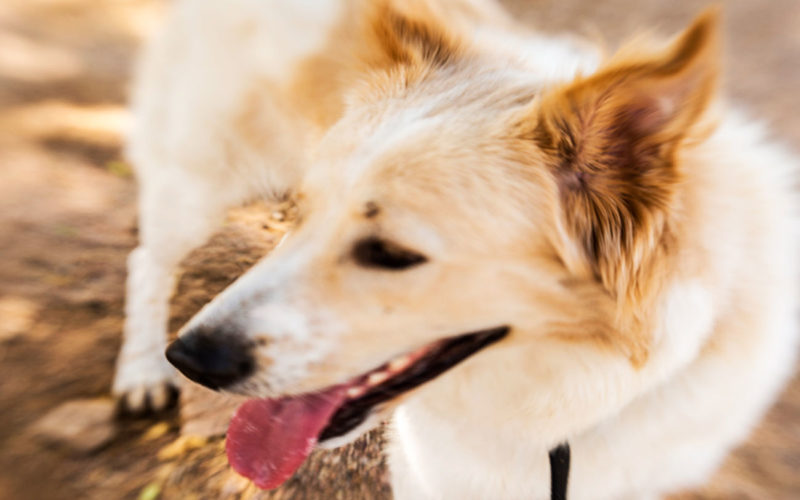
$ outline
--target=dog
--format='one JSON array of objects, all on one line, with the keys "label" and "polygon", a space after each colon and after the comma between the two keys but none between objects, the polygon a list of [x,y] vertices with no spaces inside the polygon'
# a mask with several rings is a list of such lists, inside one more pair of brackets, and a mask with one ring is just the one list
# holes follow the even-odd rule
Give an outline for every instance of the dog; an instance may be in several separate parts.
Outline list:
[{"label": "dog", "polygon": [[[798,259],[797,204],[792,188],[797,161],[765,136],[764,127],[725,105],[719,89],[718,13],[708,10],[668,44],[638,39],[609,57],[579,38],[542,36],[521,28],[490,0],[232,0],[178,0],[163,31],[147,48],[133,95],[134,124],[127,148],[139,181],[140,244],[130,255],[125,332],[113,390],[131,412],[167,406],[176,370],[208,387],[253,397],[234,414],[226,442],[231,466],[263,488],[274,488],[291,476],[315,446],[338,447],[390,418],[388,455],[394,495],[399,499],[550,498],[548,451],[565,442],[571,447],[570,499],[652,498],[701,484],[761,417],[792,371],[797,343]],[[229,207],[260,196],[291,199],[299,220],[277,248],[202,309],[166,348],[167,305],[179,259],[211,234]]]}]

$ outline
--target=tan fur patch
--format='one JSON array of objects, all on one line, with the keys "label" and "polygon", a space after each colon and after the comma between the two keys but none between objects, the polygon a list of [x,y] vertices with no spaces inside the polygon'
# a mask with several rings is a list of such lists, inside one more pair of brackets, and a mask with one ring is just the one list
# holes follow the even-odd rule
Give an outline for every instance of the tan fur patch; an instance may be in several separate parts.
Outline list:
[{"label": "tan fur patch", "polygon": [[[617,325],[621,332],[639,331],[651,311],[651,300],[658,295],[674,244],[673,223],[675,196],[682,177],[676,153],[710,103],[716,86],[718,41],[716,11],[707,11],[664,53],[653,55],[625,53],[623,58],[614,59],[598,73],[547,93],[536,111],[535,124],[526,135],[546,153],[546,162],[556,181],[564,224],[571,237],[575,238],[596,277],[618,301]],[[648,341],[640,339],[628,347],[633,361],[642,362],[647,357]]]}]

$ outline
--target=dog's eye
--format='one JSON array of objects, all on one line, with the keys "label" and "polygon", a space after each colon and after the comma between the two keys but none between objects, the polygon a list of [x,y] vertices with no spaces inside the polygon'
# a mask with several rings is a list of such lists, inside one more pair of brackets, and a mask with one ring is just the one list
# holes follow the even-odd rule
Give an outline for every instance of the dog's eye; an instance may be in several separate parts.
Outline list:
[{"label": "dog's eye", "polygon": [[428,260],[425,256],[402,247],[392,242],[373,237],[361,240],[356,243],[353,250],[353,256],[356,262],[365,267],[374,267],[392,270],[403,270],[424,263]]}]

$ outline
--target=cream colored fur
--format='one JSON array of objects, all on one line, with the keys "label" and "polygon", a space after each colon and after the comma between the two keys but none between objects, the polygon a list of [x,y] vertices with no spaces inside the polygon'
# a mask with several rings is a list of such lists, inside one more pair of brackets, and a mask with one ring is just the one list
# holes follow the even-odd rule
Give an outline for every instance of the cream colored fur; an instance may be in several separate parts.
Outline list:
[{"label": "cream colored fur", "polygon": [[[268,339],[259,352],[259,372],[235,390],[254,396],[293,394],[342,382],[404,352],[446,336],[509,324],[511,335],[383,410],[392,417],[389,455],[394,493],[397,499],[549,498],[548,449],[567,439],[572,448],[570,499],[647,498],[701,484],[769,406],[791,371],[797,346],[798,256],[797,207],[791,188],[797,160],[766,138],[762,127],[732,111],[720,111],[719,125],[710,136],[681,148],[679,161],[685,176],[679,188],[680,213],[674,253],[639,335],[650,343],[646,360],[638,364],[614,342],[615,299],[594,278],[563,265],[578,254],[554,214],[553,182],[541,167],[523,162],[508,140],[508,129],[535,104],[539,92],[596,70],[600,58],[589,46],[571,39],[542,37],[515,26],[491,3],[475,0],[407,3],[405,8],[435,15],[437,3],[454,10],[450,20],[470,52],[469,62],[427,78],[410,90],[397,83],[397,74],[364,73],[350,60],[355,21],[367,7],[362,1],[213,0],[180,0],[174,7],[164,31],[147,50],[134,96],[135,125],[129,147],[140,184],[140,247],[131,255],[125,340],[114,388],[134,408],[159,403],[174,374],[163,359],[168,301],[178,260],[207,237],[229,207],[255,197],[290,193],[297,198],[302,220],[275,251],[204,308],[183,330],[237,322],[251,337]],[[375,233],[425,254],[430,262],[408,271],[390,272],[360,268],[347,257],[354,240]],[[307,61],[338,71],[329,87],[309,85]],[[590,338],[599,324],[611,328],[609,344]],[[375,220],[362,216],[369,201],[381,207]]]}]

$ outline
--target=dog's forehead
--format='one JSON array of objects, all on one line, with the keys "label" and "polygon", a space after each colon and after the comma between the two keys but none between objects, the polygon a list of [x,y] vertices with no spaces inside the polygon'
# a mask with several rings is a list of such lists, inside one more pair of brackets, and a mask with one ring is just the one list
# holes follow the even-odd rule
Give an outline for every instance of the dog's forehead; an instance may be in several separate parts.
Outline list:
[{"label": "dog's forehead", "polygon": [[338,126],[327,138],[306,178],[305,189],[338,196],[355,191],[400,189],[421,183],[430,188],[443,188],[456,183],[462,191],[469,183],[469,178],[489,176],[491,170],[501,162],[506,143],[496,117],[487,112],[485,117],[477,117],[459,110],[435,113],[428,104],[412,108],[397,110],[376,120],[355,123],[351,120]]},{"label": "dog's forehead", "polygon": [[527,107],[530,95],[528,86],[514,84],[504,87],[501,82],[487,80],[476,90],[472,87],[440,89],[436,95],[407,96],[390,101],[382,107],[351,110],[326,136],[318,152],[316,161],[307,174],[303,189],[310,203],[322,211],[352,215],[377,214],[389,215],[397,211],[414,212],[427,218],[444,215],[448,225],[459,219],[484,217],[488,213],[509,220],[531,210],[522,206],[542,197],[535,192],[535,165],[522,165],[513,151],[515,146],[510,129],[513,124],[512,115]]},{"label": "dog's forehead", "polygon": [[378,126],[342,156],[325,158],[315,164],[308,173],[304,189],[309,198],[325,199],[334,204],[361,212],[374,212],[377,206],[401,203],[406,206],[434,194],[433,200],[423,200],[429,204],[448,197],[447,192],[457,190],[462,197],[473,183],[470,179],[481,175],[476,167],[480,164],[482,154],[474,141],[447,130],[448,123],[440,117],[414,117],[410,111]]},{"label": "dog's forehead", "polygon": [[[381,98],[353,104],[338,123],[325,135],[317,152],[317,161],[314,170],[326,185],[335,177],[349,185],[353,185],[383,169],[395,170],[404,164],[410,167],[421,164],[436,166],[450,159],[463,162],[491,150],[495,152],[502,146],[500,137],[506,135],[512,125],[511,113],[528,107],[536,91],[527,80],[519,80],[503,72],[474,73],[433,76],[416,87],[399,90],[395,88],[373,92],[390,93]],[[408,168],[407,176],[413,173],[413,168]]]},{"label": "dog's forehead", "polygon": [[338,233],[343,236],[351,234],[352,224],[368,223],[375,230],[396,236],[406,243],[415,242],[413,227],[421,226],[430,228],[445,240],[457,242],[459,247],[488,244],[487,231],[498,232],[491,240],[493,245],[504,245],[509,238],[530,237],[530,230],[541,223],[536,219],[542,212],[534,207],[546,198],[526,174],[531,168],[509,160],[505,145],[478,132],[456,131],[445,121],[430,117],[414,122],[403,130],[381,130],[366,140],[379,138],[380,142],[357,147],[344,157],[330,160],[315,167],[312,180],[307,183],[308,215],[317,219],[324,216],[339,228]]}]

